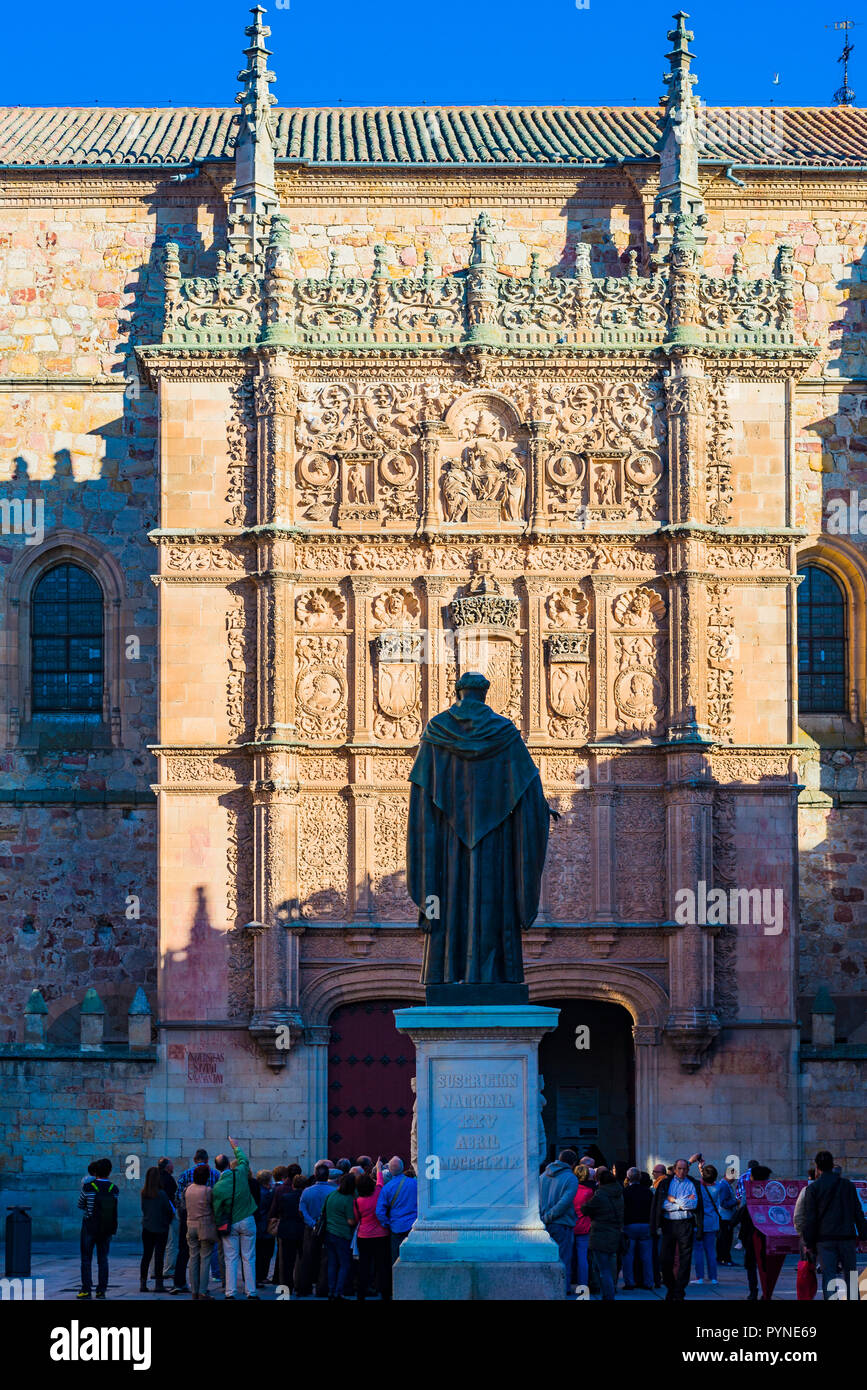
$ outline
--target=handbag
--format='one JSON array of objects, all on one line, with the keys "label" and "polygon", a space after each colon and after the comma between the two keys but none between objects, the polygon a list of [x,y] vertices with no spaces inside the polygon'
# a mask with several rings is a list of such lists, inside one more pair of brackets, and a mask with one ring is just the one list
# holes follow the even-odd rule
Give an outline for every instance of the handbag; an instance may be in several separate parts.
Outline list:
[{"label": "handbag", "polygon": [[320,1242],[324,1239],[327,1229],[327,1223],[326,1212],[327,1202],[334,1193],[329,1193],[323,1202],[321,1210],[314,1229],[314,1238],[316,1242]]},{"label": "handbag", "polygon": [[236,1170],[232,1169],[232,1195],[230,1205],[230,1210],[229,1219],[217,1227],[217,1234],[222,1237],[228,1237],[231,1232],[232,1224],[231,1217],[233,1213],[235,1192]]}]

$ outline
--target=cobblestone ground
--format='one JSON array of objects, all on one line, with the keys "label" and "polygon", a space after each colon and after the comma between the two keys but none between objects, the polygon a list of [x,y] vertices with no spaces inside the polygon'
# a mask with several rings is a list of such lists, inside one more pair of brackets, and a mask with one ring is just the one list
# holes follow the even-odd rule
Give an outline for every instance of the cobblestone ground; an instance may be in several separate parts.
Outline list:
[{"label": "cobblestone ground", "polygon": [[[44,1299],[49,1300],[73,1300],[79,1287],[79,1255],[77,1242],[33,1243],[32,1278],[44,1280]],[[128,1242],[112,1244],[108,1296],[110,1300],[185,1302],[189,1294],[176,1295],[149,1293],[145,1296],[139,1292],[139,1271],[140,1247]],[[733,1268],[720,1268],[718,1285],[690,1284],[687,1290],[687,1301],[725,1302],[746,1300],[748,1290],[746,1274],[739,1263]],[[796,1258],[790,1255],[786,1261],[774,1292],[774,1300],[795,1301]],[[650,1292],[637,1290],[629,1292],[620,1287],[617,1294],[618,1301],[627,1303],[663,1300],[665,1288]],[[261,1299],[275,1301],[275,1290],[271,1285],[257,1290]],[[215,1300],[224,1298],[218,1284],[210,1288]],[[859,1270],[865,1265],[864,1257],[859,1257]]]}]

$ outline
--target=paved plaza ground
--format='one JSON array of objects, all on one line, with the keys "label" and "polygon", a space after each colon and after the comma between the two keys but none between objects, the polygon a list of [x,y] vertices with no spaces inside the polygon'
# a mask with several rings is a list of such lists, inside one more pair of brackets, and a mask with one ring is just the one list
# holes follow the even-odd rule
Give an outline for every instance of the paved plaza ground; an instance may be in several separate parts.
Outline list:
[{"label": "paved plaza ground", "polygon": [[[33,1244],[32,1277],[44,1280],[44,1296],[46,1300],[73,1300],[80,1285],[78,1244],[72,1241]],[[139,1294],[139,1273],[140,1247],[134,1243],[121,1241],[112,1244],[108,1298],[114,1300],[184,1302],[190,1295]],[[737,1302],[747,1298],[747,1277],[739,1263],[735,1268],[720,1268],[717,1286],[691,1284],[687,1290],[687,1302]],[[774,1301],[795,1301],[796,1258],[788,1256],[774,1292]],[[665,1288],[652,1291],[618,1289],[617,1299],[626,1303],[664,1300]],[[275,1300],[275,1291],[271,1285],[257,1290],[262,1300]],[[219,1285],[212,1285],[211,1292],[216,1300],[224,1298]],[[859,1269],[865,1264],[864,1257],[859,1257]]]}]

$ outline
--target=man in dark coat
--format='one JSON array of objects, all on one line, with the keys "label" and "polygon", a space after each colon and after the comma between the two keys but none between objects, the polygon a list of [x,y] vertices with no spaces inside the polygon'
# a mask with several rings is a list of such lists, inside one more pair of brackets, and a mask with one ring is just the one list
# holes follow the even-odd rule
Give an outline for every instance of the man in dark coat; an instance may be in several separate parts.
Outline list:
[{"label": "man in dark coat", "polygon": [[804,1244],[807,1250],[817,1255],[822,1274],[824,1298],[858,1298],[851,1286],[853,1273],[857,1267],[856,1240],[867,1238],[867,1222],[854,1184],[835,1170],[833,1156],[828,1150],[816,1153],[815,1164],[819,1177],[805,1189],[802,1220]]},{"label": "man in dark coat", "polygon": [[422,979],[429,1004],[460,998],[465,1002],[520,1002],[528,998],[523,973],[521,934],[537,917],[550,814],[536,766],[514,723],[491,710],[484,701],[490,683],[481,673],[465,673],[457,682],[458,703],[428,722],[410,775],[411,791],[407,845],[408,892],[419,909],[419,925],[425,933]]}]

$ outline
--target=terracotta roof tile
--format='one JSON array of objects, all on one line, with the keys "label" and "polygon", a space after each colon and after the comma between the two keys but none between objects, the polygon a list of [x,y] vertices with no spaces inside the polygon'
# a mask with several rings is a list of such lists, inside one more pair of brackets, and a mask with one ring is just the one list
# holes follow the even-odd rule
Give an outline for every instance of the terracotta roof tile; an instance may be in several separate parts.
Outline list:
[{"label": "terracotta roof tile", "polygon": [[[395,107],[389,108],[275,109],[278,160],[304,160],[317,164],[519,165],[600,163],[654,159],[660,131],[659,107]],[[231,159],[237,114],[232,108],[44,108],[0,107],[0,165],[8,167],[179,165]],[[703,158],[741,165],[799,165],[805,167],[867,165],[867,111],[856,108],[703,108]]]}]

